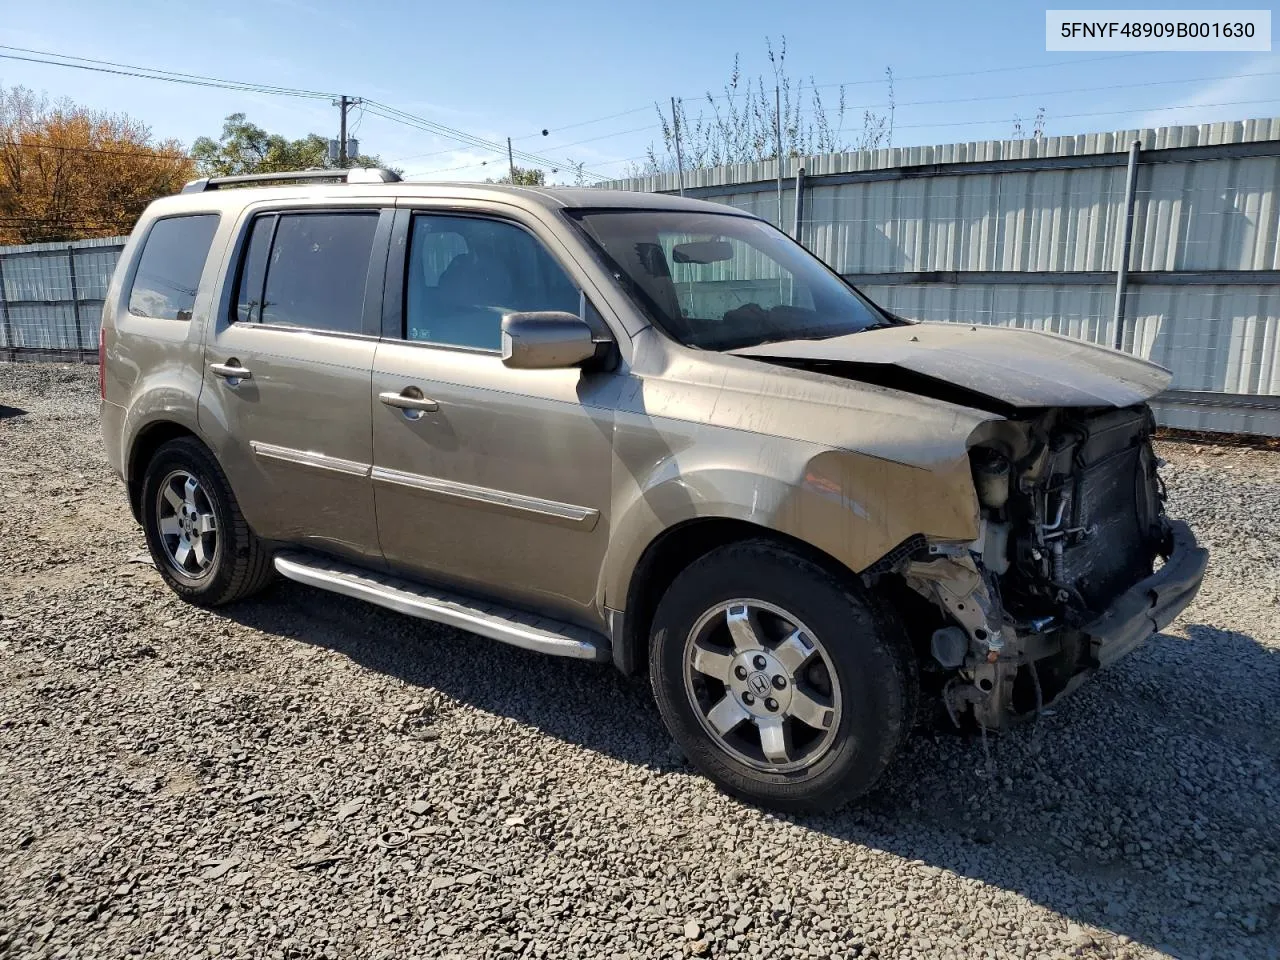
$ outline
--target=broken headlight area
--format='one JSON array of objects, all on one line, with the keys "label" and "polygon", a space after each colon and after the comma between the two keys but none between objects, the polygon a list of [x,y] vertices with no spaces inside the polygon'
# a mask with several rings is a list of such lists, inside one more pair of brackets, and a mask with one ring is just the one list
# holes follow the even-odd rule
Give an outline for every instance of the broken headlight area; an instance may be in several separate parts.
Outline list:
[{"label": "broken headlight area", "polygon": [[1062,409],[983,425],[971,446],[970,460],[980,515],[979,538],[969,543],[927,541],[896,566],[895,572],[912,592],[930,599],[929,613],[908,616],[925,668],[953,721],[969,716],[985,729],[999,729],[1012,716],[1032,712],[1072,688],[1075,682],[1099,665],[1098,639],[1087,630],[1121,597],[1152,576],[1157,557],[1168,557],[1173,545],[1151,441],[1155,425],[1147,407],[1097,411]]}]

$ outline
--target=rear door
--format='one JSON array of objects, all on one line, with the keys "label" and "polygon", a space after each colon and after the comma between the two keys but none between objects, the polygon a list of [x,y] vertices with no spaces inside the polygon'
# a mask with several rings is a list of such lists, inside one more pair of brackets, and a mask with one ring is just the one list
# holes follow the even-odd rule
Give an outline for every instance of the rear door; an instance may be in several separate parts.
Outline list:
[{"label": "rear door", "polygon": [[370,477],[371,451],[370,381],[392,211],[371,203],[335,207],[259,208],[248,214],[230,264],[229,284],[205,351],[205,379],[199,423],[213,444],[249,523],[260,536],[309,546],[367,562],[380,562]]},{"label": "rear door", "polygon": [[[374,452],[373,473],[381,545],[391,567],[478,594],[495,597],[571,620],[594,623],[593,606],[608,535],[613,419],[621,379],[616,373],[576,369],[520,370],[505,368],[501,358],[501,316],[510,311],[561,310],[595,316],[577,281],[528,222],[454,210],[400,209],[388,264],[386,329],[375,359],[372,390]],[[397,405],[403,397],[422,399],[418,407]]]}]

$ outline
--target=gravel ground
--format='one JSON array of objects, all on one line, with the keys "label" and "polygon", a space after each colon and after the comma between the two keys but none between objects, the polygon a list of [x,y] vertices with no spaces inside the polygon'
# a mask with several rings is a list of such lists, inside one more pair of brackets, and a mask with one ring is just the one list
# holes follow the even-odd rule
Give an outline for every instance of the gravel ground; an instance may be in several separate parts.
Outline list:
[{"label": "gravel ground", "polygon": [[1179,623],[1030,727],[984,742],[945,734],[918,734],[870,800],[832,817],[781,817],[733,802],[687,768],[669,744],[644,685],[604,667],[544,658],[286,582],[235,609],[204,613],[174,599],[151,567],[131,561],[145,546],[99,448],[94,367],[0,364],[0,410],[0,956],[363,957],[1139,957],[1280,957],[1280,454],[1182,444],[1162,448],[1174,507],[1214,550],[1209,581]]}]

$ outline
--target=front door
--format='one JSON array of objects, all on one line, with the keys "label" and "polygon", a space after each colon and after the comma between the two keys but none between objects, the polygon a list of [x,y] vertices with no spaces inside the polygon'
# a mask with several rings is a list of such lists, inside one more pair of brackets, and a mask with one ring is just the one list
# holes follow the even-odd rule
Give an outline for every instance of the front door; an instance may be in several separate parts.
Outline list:
[{"label": "front door", "polygon": [[516,222],[484,217],[417,212],[406,225],[408,257],[403,271],[388,269],[388,286],[404,272],[401,336],[385,338],[378,347],[373,370],[373,476],[380,541],[390,566],[470,592],[490,595],[568,619],[590,624],[608,535],[613,416],[620,378],[610,373],[578,370],[514,370],[503,366],[500,350],[502,314],[518,311],[583,309],[583,293],[537,238]]},{"label": "front door", "polygon": [[379,246],[384,256],[393,212],[369,207],[337,210],[272,210],[256,212],[248,224],[232,276],[237,280],[206,347],[200,419],[251,526],[262,537],[296,543],[366,561],[380,562],[370,474],[372,449],[369,389],[376,339],[383,263],[373,252]]}]

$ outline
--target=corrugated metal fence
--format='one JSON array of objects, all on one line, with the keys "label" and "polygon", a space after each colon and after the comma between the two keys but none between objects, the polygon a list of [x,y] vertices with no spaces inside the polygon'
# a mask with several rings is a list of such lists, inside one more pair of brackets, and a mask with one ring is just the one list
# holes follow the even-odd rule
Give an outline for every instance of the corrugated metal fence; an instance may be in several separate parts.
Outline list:
[{"label": "corrugated metal fence", "polygon": [[[826,155],[784,160],[783,195],[779,204],[775,163],[743,164],[692,172],[686,177],[685,194],[743,208],[780,225],[885,307],[913,319],[987,323],[1041,329],[1124,349],[1171,368],[1174,388],[1156,404],[1161,421],[1171,426],[1280,436],[1280,118],[1030,140],[980,142]],[[676,174],[606,183],[603,187],[676,193]],[[1132,238],[1126,259],[1123,240],[1128,194],[1132,196]],[[1123,259],[1129,272],[1117,315],[1117,271]],[[1140,144],[1132,183],[1127,172],[1131,142]]]},{"label": "corrugated metal fence", "polygon": [[52,243],[0,247],[0,359],[70,359],[96,362],[98,337],[103,302],[118,258],[127,238],[121,237],[56,244]]},{"label": "corrugated metal fence", "polygon": [[[1280,118],[1054,138],[981,142],[836,154],[784,160],[784,191],[779,202],[775,163],[743,164],[691,172],[684,192],[748,210],[779,224],[890,310],[915,319],[989,323],[1046,330],[1125,349],[1172,369],[1174,388],[1155,404],[1161,421],[1171,426],[1280,436]],[[0,359],[74,357],[94,361],[103,298],[125,238],[0,248]],[[670,174],[602,185],[634,190],[676,192],[677,176]],[[1126,256],[1123,240],[1129,199],[1132,206],[1132,240]],[[1117,271],[1123,261],[1129,270],[1123,296],[1117,295]],[[1131,142],[1139,142],[1134,178],[1127,176]]]}]

